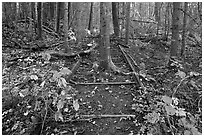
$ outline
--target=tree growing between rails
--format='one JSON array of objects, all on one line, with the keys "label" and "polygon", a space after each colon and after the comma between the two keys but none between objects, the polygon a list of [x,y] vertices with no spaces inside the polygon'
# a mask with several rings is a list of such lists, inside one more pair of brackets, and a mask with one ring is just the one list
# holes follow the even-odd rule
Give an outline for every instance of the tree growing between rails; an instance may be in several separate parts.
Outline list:
[{"label": "tree growing between rails", "polygon": [[99,41],[100,45],[99,44],[100,59],[99,70],[103,71],[107,70],[112,69],[113,71],[120,72],[120,69],[117,67],[115,65],[112,61],[111,57],[110,48],[110,25],[111,19],[110,2],[101,2],[100,5],[100,43]]}]

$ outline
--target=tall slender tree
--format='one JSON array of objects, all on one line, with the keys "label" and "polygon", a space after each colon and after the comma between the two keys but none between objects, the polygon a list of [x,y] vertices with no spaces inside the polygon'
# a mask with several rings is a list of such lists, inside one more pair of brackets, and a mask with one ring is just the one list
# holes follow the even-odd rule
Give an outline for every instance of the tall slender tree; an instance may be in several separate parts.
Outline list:
[{"label": "tall slender tree", "polygon": [[61,10],[60,9],[62,4],[60,3],[62,2],[57,2],[56,11],[56,18],[55,29],[56,33],[59,33],[60,19],[60,12]]},{"label": "tall slender tree", "polygon": [[113,21],[114,33],[116,37],[119,37],[119,26],[118,15],[118,11],[117,2],[112,2],[112,13]]},{"label": "tall slender tree", "polygon": [[68,2],[68,28],[70,28],[71,16],[71,2]]},{"label": "tall slender tree", "polygon": [[92,19],[93,9],[93,2],[91,2],[90,11],[89,17],[88,30],[91,30],[92,23]]},{"label": "tall slender tree", "polygon": [[36,21],[38,21],[37,25],[38,31],[38,35],[37,39],[42,39],[42,4],[43,3],[39,2],[37,4],[37,9],[38,15],[37,13],[38,20]]},{"label": "tall slender tree", "polygon": [[178,37],[179,39],[179,31],[180,15],[180,10],[179,10],[181,3],[179,2],[173,2],[173,7],[172,22],[172,37],[171,46],[171,50],[170,52],[171,56],[177,56],[178,52],[177,54],[178,51],[179,41]]},{"label": "tall slender tree", "polygon": [[63,25],[64,29],[63,27],[64,31],[64,47],[65,53],[68,52],[68,11],[69,13],[68,8],[68,2],[64,2],[64,24]]},{"label": "tall slender tree", "polygon": [[157,23],[157,35],[158,35],[160,23],[160,3],[159,2],[155,2],[155,9],[154,13],[155,15],[155,19]]},{"label": "tall slender tree", "polygon": [[184,10],[183,15],[184,13],[183,18],[183,26],[182,39],[181,53],[181,56],[183,56],[185,51],[185,43],[186,31],[186,27],[187,15],[186,15],[188,8],[188,2],[185,2],[184,5]]},{"label": "tall slender tree", "polygon": [[126,33],[125,38],[125,42],[128,46],[129,37],[129,33],[130,19],[130,2],[127,2],[126,15]]}]

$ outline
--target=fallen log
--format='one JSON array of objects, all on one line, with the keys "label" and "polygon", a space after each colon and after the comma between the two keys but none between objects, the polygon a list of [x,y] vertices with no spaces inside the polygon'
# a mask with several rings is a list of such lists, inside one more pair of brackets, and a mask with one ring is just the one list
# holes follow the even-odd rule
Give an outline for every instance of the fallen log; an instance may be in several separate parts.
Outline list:
[{"label": "fallen log", "polygon": [[97,45],[98,44],[94,44],[90,49],[76,53],[74,53],[70,54],[62,52],[51,51],[48,53],[52,56],[56,56],[68,58],[73,58],[77,56],[81,56],[80,57],[90,54]]},{"label": "fallen log", "polygon": [[91,119],[96,118],[114,118],[127,117],[131,117],[135,118],[137,116],[133,115],[122,114],[120,115],[80,115],[81,118],[93,118]]}]

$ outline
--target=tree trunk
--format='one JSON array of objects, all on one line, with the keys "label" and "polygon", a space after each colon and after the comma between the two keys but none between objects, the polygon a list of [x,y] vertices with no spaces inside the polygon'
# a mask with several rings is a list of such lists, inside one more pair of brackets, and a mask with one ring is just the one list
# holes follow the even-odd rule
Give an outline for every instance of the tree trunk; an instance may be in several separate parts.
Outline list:
[{"label": "tree trunk", "polygon": [[101,2],[100,5],[100,46],[99,50],[100,54],[100,62],[99,66],[100,70],[107,70],[108,68],[108,50],[107,48],[110,44],[110,40],[108,32],[110,30],[106,29],[108,28],[107,24],[108,25],[106,20],[108,19],[105,12],[105,8],[108,8],[104,6],[107,5],[103,2]]},{"label": "tree trunk", "polygon": [[184,13],[183,20],[183,27],[182,40],[181,54],[181,56],[184,56],[185,48],[185,43],[186,31],[186,27],[187,15],[186,15],[188,8],[188,2],[185,2],[184,5],[184,10],[183,15]]},{"label": "tree trunk", "polygon": [[157,37],[158,35],[160,23],[160,10],[159,12],[160,8],[160,3],[159,2],[155,2],[155,9],[154,13],[155,15],[155,19],[157,23]]},{"label": "tree trunk", "polygon": [[31,6],[32,8],[32,3],[30,1],[29,6],[29,18],[30,16],[29,23],[29,34],[31,38],[32,36],[32,30],[33,32],[32,28],[33,30],[32,23],[33,25],[32,20],[32,10]]},{"label": "tree trunk", "polygon": [[101,2],[100,5],[100,48],[99,46],[100,60],[99,69],[100,71],[104,71],[107,70],[112,69],[113,71],[120,72],[120,69],[114,65],[114,63],[112,61],[110,51],[110,29],[111,15],[110,6],[108,6],[112,3],[108,2]]},{"label": "tree trunk", "polygon": [[88,30],[91,30],[92,21],[92,17],[93,7],[93,3],[91,2],[90,12],[89,19]]},{"label": "tree trunk", "polygon": [[119,27],[118,14],[118,7],[116,5],[118,4],[116,2],[112,2],[112,13],[113,21],[114,33],[116,37],[119,37]]},{"label": "tree trunk", "polygon": [[53,20],[55,13],[55,3],[53,2],[49,2],[49,19],[52,20]]},{"label": "tree trunk", "polygon": [[171,46],[171,50],[170,52],[171,56],[177,56],[178,49],[179,43],[179,38],[178,40],[179,36],[179,31],[180,11],[179,9],[181,4],[180,2],[173,2],[173,7],[172,22],[172,37]]},{"label": "tree trunk", "polygon": [[42,39],[42,12],[41,14],[42,7],[42,3],[40,2],[38,2],[37,5],[38,18],[38,22],[37,26],[38,28],[38,35],[37,39]]},{"label": "tree trunk", "polygon": [[68,30],[70,28],[71,16],[71,2],[68,2]]},{"label": "tree trunk", "polygon": [[127,2],[126,16],[126,33],[125,38],[125,42],[128,46],[129,37],[129,33],[130,19],[130,2]]},{"label": "tree trunk", "polygon": [[201,22],[202,20],[202,2],[198,2],[198,12],[200,20]]},{"label": "tree trunk", "polygon": [[56,11],[56,18],[55,29],[56,33],[59,33],[60,23],[60,13],[61,9],[60,11],[61,6],[61,2],[57,2]]},{"label": "tree trunk", "polygon": [[167,38],[167,34],[168,24],[169,26],[167,19],[168,21],[169,16],[168,18],[168,5],[169,5],[167,1],[167,3],[165,13],[165,25],[164,23],[165,27],[164,25],[165,28],[164,33],[164,37]]},{"label": "tree trunk", "polygon": [[36,19],[35,16],[35,2],[31,2],[31,7],[32,15],[32,19],[35,20]]},{"label": "tree trunk", "polygon": [[64,32],[64,48],[66,54],[68,51],[68,2],[64,2],[64,22],[63,26]]}]

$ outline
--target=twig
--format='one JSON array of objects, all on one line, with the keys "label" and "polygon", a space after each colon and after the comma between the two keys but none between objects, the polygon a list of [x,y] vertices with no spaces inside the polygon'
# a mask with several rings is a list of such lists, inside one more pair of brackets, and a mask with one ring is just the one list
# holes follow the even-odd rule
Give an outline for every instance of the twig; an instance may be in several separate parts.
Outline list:
[{"label": "twig", "polygon": [[174,133],[172,127],[172,126],[169,119],[169,116],[166,112],[166,116],[169,126],[171,130],[172,135],[174,135]]},{"label": "twig", "polygon": [[186,76],[188,77],[183,78],[174,90],[173,95],[172,93],[172,98],[173,98],[179,87],[182,83],[183,81],[190,77],[191,76]]},{"label": "twig", "polygon": [[42,96],[44,100],[45,102],[46,107],[45,105],[46,109],[46,110],[45,114],[42,125],[40,134],[42,134],[45,122],[47,115],[48,110],[47,109],[48,109],[47,100],[45,100],[46,99]]},{"label": "twig", "polygon": [[9,89],[9,93],[12,99],[13,102],[13,95],[11,91],[11,84],[10,86],[11,80],[11,74],[13,69],[12,68],[11,66],[9,73],[9,82],[8,80],[9,84],[8,82]]}]

